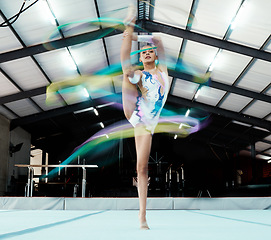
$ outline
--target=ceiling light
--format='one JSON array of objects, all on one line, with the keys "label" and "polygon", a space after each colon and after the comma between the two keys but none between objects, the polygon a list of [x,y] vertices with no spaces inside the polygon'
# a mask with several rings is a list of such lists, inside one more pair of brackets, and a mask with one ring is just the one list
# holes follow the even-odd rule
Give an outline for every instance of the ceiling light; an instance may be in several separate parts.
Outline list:
[{"label": "ceiling light", "polygon": [[48,0],[44,0],[39,2],[42,4],[42,12],[46,19],[48,19],[51,24],[56,25],[56,18],[51,10],[51,9],[47,1]]},{"label": "ceiling light", "polygon": [[219,62],[220,64],[221,58],[221,53],[220,55],[221,50],[218,50],[218,51],[214,57],[209,67],[208,71],[211,72],[213,71],[214,67],[218,65]]},{"label": "ceiling light", "polygon": [[247,11],[247,5],[248,7],[247,1],[244,1],[243,3],[236,14],[232,21],[230,25],[231,30],[235,29],[236,25],[240,23],[240,22],[244,20],[244,16],[246,15],[244,15]]},{"label": "ceiling light", "polygon": [[50,19],[50,21],[52,25],[56,25],[56,18],[54,18],[53,15]]},{"label": "ceiling light", "polygon": [[110,102],[108,103],[102,104],[97,106],[97,108],[101,108],[115,104],[115,102]]},{"label": "ceiling light", "polygon": [[99,114],[96,108],[93,109],[93,110],[96,116],[100,115]]},{"label": "ceiling light", "polygon": [[201,89],[198,89],[196,93],[194,98],[197,99],[199,95]]},{"label": "ceiling light", "polygon": [[186,112],[185,117],[189,117],[188,116],[190,112],[190,109],[189,108]]},{"label": "ceiling light", "polygon": [[231,30],[235,29],[237,20],[236,19],[235,17],[235,21],[234,19],[230,25]]},{"label": "ceiling light", "polygon": [[261,130],[267,132],[269,132],[269,130],[267,130],[267,129],[255,126],[253,126],[254,129]]},{"label": "ceiling light", "polygon": [[66,57],[65,58],[66,63],[69,67],[71,70],[77,70],[77,67],[75,63],[73,58],[72,57],[69,52],[67,52],[68,56]]},{"label": "ceiling light", "polygon": [[106,133],[105,135],[108,140],[109,137]]},{"label": "ceiling light", "polygon": [[74,114],[82,113],[83,112],[90,111],[94,109],[93,107],[88,107],[90,108],[87,108],[80,110],[74,112]]},{"label": "ceiling light", "polygon": [[214,61],[213,61],[209,68],[209,71],[212,72],[214,67]]},{"label": "ceiling light", "polygon": [[179,127],[179,129],[181,129],[183,125],[183,123],[181,123]]},{"label": "ceiling light", "polygon": [[100,125],[103,129],[104,128],[104,124],[101,122],[100,121]]},{"label": "ceiling light", "polygon": [[213,71],[215,64],[216,60],[216,56],[215,56],[210,65],[208,71],[211,72]]},{"label": "ceiling light", "polygon": [[271,160],[270,157],[271,156],[261,155],[263,154],[258,154],[257,153],[256,158],[264,160],[269,160],[267,161]]},{"label": "ceiling light", "polygon": [[90,97],[88,92],[86,88],[83,88],[83,96],[87,98],[89,98]]},{"label": "ceiling light", "polygon": [[267,161],[267,163],[271,163],[271,159]]},{"label": "ceiling light", "polygon": [[252,125],[241,122],[234,120],[231,122],[239,125],[248,126],[246,127],[251,127]]},{"label": "ceiling light", "polygon": [[177,135],[175,135],[174,138],[175,140],[177,137]]}]

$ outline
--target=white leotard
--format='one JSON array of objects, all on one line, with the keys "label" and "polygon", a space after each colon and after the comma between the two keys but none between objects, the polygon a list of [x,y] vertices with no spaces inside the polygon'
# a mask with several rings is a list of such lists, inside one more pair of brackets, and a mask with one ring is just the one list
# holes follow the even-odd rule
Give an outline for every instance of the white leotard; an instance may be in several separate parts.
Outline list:
[{"label": "white leotard", "polygon": [[134,127],[138,124],[143,124],[146,128],[149,131],[153,134],[156,126],[158,123],[160,114],[165,103],[167,98],[169,88],[169,84],[167,74],[163,72],[159,72],[163,80],[163,84],[161,84],[156,75],[153,75],[146,71],[142,71],[143,74],[141,79],[142,85],[146,90],[146,94],[144,98],[139,88],[138,89],[139,96],[137,98],[136,107],[129,121]]}]

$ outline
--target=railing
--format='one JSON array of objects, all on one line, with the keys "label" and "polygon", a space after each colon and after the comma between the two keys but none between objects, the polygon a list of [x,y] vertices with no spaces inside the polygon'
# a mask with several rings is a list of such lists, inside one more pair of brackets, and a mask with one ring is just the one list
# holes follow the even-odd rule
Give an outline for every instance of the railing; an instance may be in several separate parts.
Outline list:
[{"label": "railing", "polygon": [[96,165],[60,165],[35,165],[19,164],[14,165],[17,167],[27,167],[28,169],[28,180],[26,185],[25,194],[26,197],[32,197],[33,191],[33,181],[34,171],[34,167],[43,167],[60,168],[58,169],[65,168],[82,168],[83,172],[82,177],[82,197],[85,197],[86,187],[86,168],[98,168],[98,166]]}]

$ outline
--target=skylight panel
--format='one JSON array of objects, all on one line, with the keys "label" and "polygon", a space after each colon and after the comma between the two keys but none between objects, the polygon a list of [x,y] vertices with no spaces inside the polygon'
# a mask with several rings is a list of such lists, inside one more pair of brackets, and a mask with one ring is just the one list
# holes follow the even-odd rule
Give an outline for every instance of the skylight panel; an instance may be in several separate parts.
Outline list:
[{"label": "skylight panel", "polygon": [[83,19],[88,19],[97,18],[97,15],[94,2],[93,0],[59,0],[56,1],[48,0],[49,3],[53,12],[57,19],[60,25],[70,23],[75,21],[79,21]]},{"label": "skylight panel", "polygon": [[216,37],[223,38],[239,6],[240,6],[241,0],[214,1],[212,0],[199,0],[198,3],[195,18],[194,24],[192,26],[191,30],[197,32],[207,35]]},{"label": "skylight panel", "polygon": [[[43,1],[38,1],[38,2],[21,14],[17,21],[13,25],[14,29],[19,35],[27,46],[36,44],[44,42],[51,33],[56,29],[56,25],[52,24],[45,13],[44,4],[43,6]],[[4,14],[8,18],[12,16],[17,13],[18,9],[20,9],[22,1],[5,1],[5,4],[1,4],[1,9]],[[30,6],[30,1],[26,1],[25,7]],[[58,35],[55,37],[57,38],[60,36]]]},{"label": "skylight panel", "polygon": [[[10,29],[11,28],[6,27],[2,27],[1,29],[0,46],[0,53],[11,51],[13,50],[22,48],[22,46],[15,36],[14,35]],[[0,21],[1,23],[5,21],[0,17]]]},{"label": "skylight panel", "polygon": [[28,90],[43,86],[45,86],[49,84],[48,80],[45,77],[30,57],[25,57],[27,58],[22,58],[15,60],[7,62],[1,64],[1,66],[6,73],[24,90]]},{"label": "skylight panel", "polygon": [[237,22],[236,21],[236,26],[233,30],[229,38],[229,40],[237,43],[244,44],[248,46],[256,48],[260,48],[265,41],[270,35],[270,14],[271,2],[268,0],[261,0],[259,5],[259,1],[255,1],[245,0],[245,6],[242,10],[241,14]]},{"label": "skylight panel", "polygon": [[220,100],[224,95],[225,93],[226,92],[218,89],[217,89],[209,87],[204,86],[200,88],[202,89],[201,90],[199,95],[195,101],[204,103],[210,105],[215,106]]},{"label": "skylight panel", "polygon": [[118,0],[110,0],[110,4],[108,1],[109,0],[100,0],[98,1],[97,1],[99,12],[101,17],[114,18],[121,19],[125,19],[127,15],[128,8],[131,3],[135,4],[135,1],[133,0],[120,1]]},{"label": "skylight panel", "polygon": [[228,84],[228,85],[232,85],[243,70],[247,65],[251,59],[251,57],[249,57],[229,51],[223,50],[219,52],[218,58],[215,59],[215,63],[212,72],[211,76],[214,81],[216,81]]},{"label": "skylight panel", "polygon": [[271,88],[264,93],[264,94],[269,95],[271,95]]},{"label": "skylight panel", "polygon": [[2,106],[0,104],[0,114],[11,120],[12,119],[18,118],[16,116]]},{"label": "skylight panel", "polygon": [[192,99],[199,85],[195,83],[186,81],[180,79],[176,79],[174,86],[172,90],[172,95],[179,96],[177,97],[182,97],[188,99]]},{"label": "skylight panel", "polygon": [[12,94],[17,93],[19,92],[18,88],[13,85],[0,71],[0,97]]},{"label": "skylight panel", "polygon": [[253,103],[247,108],[243,111],[243,113],[248,115],[253,116],[260,118],[262,118],[270,114],[271,110],[271,103],[265,102],[258,100]]},{"label": "skylight panel", "polygon": [[20,100],[12,102],[5,104],[5,105],[18,115],[21,117],[38,113],[39,111],[29,99],[24,99]]},{"label": "skylight panel", "polygon": [[188,20],[190,11],[192,4],[193,0],[174,1],[176,0],[168,0],[166,1],[155,1],[154,14],[154,19],[152,20],[162,23],[182,28],[185,28]]},{"label": "skylight panel", "polygon": [[56,50],[47,52],[41,54],[35,55],[36,60],[38,61],[40,65],[52,81],[59,81],[64,80],[71,77],[75,77],[79,76],[72,61],[71,57],[66,49],[66,48]]},{"label": "skylight panel", "polygon": [[205,74],[208,69],[214,58],[217,53],[218,49],[210,46],[198,43],[191,41],[187,41],[187,43],[182,57],[183,62],[194,68],[198,71],[199,74]]},{"label": "skylight panel", "polygon": [[153,33],[153,36],[156,36],[161,37],[165,51],[168,63],[172,63],[177,62],[177,61],[179,54],[179,50],[180,50],[183,39],[181,38],[180,38],[166,34],[160,33]]},{"label": "skylight panel", "polygon": [[103,44],[102,39],[97,39],[99,40],[92,41],[87,44],[82,44],[74,46],[69,47],[71,54],[73,57],[79,69],[81,74],[87,74],[102,69],[107,66],[107,62],[104,48]]},{"label": "skylight panel", "polygon": [[229,94],[228,94],[225,100],[219,106],[219,107],[233,111],[238,112],[242,110],[252,99],[244,96],[232,93],[231,93]]},{"label": "skylight panel", "polygon": [[43,95],[40,95],[32,97],[32,98],[42,109],[46,111],[49,110],[61,107],[65,106],[64,105],[63,101],[56,101],[50,104],[51,105],[46,104],[46,94],[41,94]]},{"label": "skylight panel", "polygon": [[251,90],[256,92],[260,92],[265,88],[271,83],[271,62],[269,62],[261,60],[256,60],[254,64],[251,67],[241,79],[240,82],[238,82],[237,86],[243,88]]},{"label": "skylight panel", "polygon": [[51,12],[56,18],[60,26],[62,25],[69,24],[66,28],[62,28],[64,36],[66,37],[92,31],[100,29],[98,25],[90,24],[83,24],[90,20],[97,19],[97,15],[95,7],[94,1],[82,0],[77,1],[71,0],[59,0],[57,1],[48,1],[50,6]]},{"label": "skylight panel", "polygon": [[[109,60],[110,65],[119,64],[120,66],[120,52],[122,41],[122,34],[117,34],[119,35],[116,35],[108,37],[105,38],[105,42]],[[132,47],[131,52],[138,50],[138,45],[136,41],[132,41]],[[138,59],[138,54],[137,54],[135,55],[134,56],[136,62]]]},{"label": "skylight panel", "polygon": [[257,152],[258,151],[259,152],[264,150],[270,147],[271,147],[271,145],[267,143],[259,141],[260,142],[256,142],[255,147]]},{"label": "skylight panel", "polygon": [[264,138],[266,140],[270,141],[271,143],[271,133],[270,135]]}]

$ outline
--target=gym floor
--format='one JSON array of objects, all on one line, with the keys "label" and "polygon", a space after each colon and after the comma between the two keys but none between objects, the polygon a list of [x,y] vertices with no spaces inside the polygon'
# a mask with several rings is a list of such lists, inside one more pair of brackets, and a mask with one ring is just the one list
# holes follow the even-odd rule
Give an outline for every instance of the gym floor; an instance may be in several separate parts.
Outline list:
[{"label": "gym floor", "polygon": [[10,239],[27,240],[36,239],[40,240],[69,239],[104,239],[129,240],[133,239],[142,240],[167,239],[198,240],[208,239],[209,240],[232,240],[243,239],[250,240],[269,238],[271,235],[271,210],[151,210],[147,211],[147,220],[151,230],[140,230],[138,224],[138,210],[105,210],[101,211],[73,210],[0,210],[0,239]]}]

